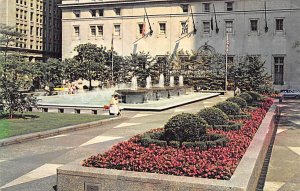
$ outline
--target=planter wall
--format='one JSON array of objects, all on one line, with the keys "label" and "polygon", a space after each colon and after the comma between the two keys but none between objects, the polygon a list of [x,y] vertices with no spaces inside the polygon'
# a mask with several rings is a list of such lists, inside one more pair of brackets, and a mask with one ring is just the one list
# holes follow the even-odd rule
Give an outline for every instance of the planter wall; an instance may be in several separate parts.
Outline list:
[{"label": "planter wall", "polygon": [[251,191],[256,189],[257,184],[267,150],[274,132],[276,114],[277,110],[274,104],[269,110],[261,124],[252,141],[230,180],[222,180],[176,176],[141,172],[123,171],[119,170],[95,168],[84,167],[80,165],[82,160],[76,161],[61,167],[57,171],[57,185],[59,191],[96,191],[100,190],[115,191],[159,191],[174,190],[195,191],[206,190],[215,191],[224,191],[228,190],[233,191]]}]

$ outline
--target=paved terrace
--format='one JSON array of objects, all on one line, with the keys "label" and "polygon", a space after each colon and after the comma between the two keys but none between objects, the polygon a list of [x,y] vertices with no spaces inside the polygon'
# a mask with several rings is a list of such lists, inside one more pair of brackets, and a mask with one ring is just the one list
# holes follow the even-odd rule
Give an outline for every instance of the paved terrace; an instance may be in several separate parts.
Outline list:
[{"label": "paved terrace", "polygon": [[162,127],[171,116],[184,112],[196,113],[201,109],[212,106],[218,102],[226,100],[227,96],[233,96],[230,92],[224,96],[220,96],[159,112],[131,111],[122,111],[122,120],[118,120],[106,125],[74,132],[67,133],[52,137],[1,147],[0,148],[0,191],[53,191],[53,187],[56,183],[56,169],[61,166],[81,158],[85,158],[105,151],[115,144],[121,141],[154,128]]},{"label": "paved terrace", "polygon": [[276,136],[272,151],[267,173],[265,185],[263,191],[300,191],[300,126],[300,100],[284,100],[283,104],[278,104],[281,110],[281,114]]}]

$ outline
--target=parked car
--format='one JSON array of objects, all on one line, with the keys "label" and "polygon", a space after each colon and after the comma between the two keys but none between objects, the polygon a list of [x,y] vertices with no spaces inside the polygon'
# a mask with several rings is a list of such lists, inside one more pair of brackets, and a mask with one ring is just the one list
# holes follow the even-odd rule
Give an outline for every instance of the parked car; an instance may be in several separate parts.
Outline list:
[{"label": "parked car", "polygon": [[300,98],[300,90],[286,89],[288,90],[281,90],[281,93],[284,98]]}]

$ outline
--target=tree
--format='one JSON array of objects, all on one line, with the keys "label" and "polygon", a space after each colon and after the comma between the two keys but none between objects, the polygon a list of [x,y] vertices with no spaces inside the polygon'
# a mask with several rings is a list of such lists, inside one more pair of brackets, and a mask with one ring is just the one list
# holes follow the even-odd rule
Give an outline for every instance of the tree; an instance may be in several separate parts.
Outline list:
[{"label": "tree", "polygon": [[147,86],[146,85],[146,79],[150,74],[152,77],[155,76],[152,72],[153,72],[152,68],[154,67],[155,63],[153,57],[151,57],[149,53],[141,52],[140,52],[136,54],[132,54],[129,56],[125,57],[125,61],[124,64],[130,66],[126,68],[129,70],[127,78],[131,79],[134,76],[136,76],[138,80],[138,84],[143,87]]},{"label": "tree", "polygon": [[265,63],[264,61],[263,61],[258,57],[243,56],[236,59],[235,60],[231,65],[229,65],[228,75],[229,82],[233,83],[235,87],[239,87],[242,91],[259,91],[263,88],[271,88],[271,76],[266,72]]},{"label": "tree", "polygon": [[67,60],[65,63],[67,63],[67,69],[66,71],[69,75],[72,80],[77,80],[80,78],[88,80],[90,88],[92,88],[91,83],[92,80],[98,80],[102,81],[106,78],[104,78],[106,70],[105,64],[108,59],[108,53],[106,52],[106,48],[102,46],[101,47],[97,47],[97,45],[89,43],[85,44],[81,44],[77,46],[76,46],[74,50],[77,51],[77,55],[72,59]]},{"label": "tree", "polygon": [[23,34],[19,32],[17,32],[15,28],[10,26],[5,26],[7,25],[0,24],[0,48],[4,50],[4,61],[6,61],[7,55],[7,54],[9,47],[10,46],[16,43],[20,43],[17,39],[23,37]]},{"label": "tree", "polygon": [[33,74],[33,70],[30,63],[26,62],[18,56],[11,55],[6,58],[1,58],[0,65],[0,96],[2,99],[2,104],[4,105],[4,109],[9,112],[9,118],[13,118],[14,112],[18,111],[22,113],[31,106],[33,106],[36,104],[37,100],[32,94],[26,93],[32,84]]},{"label": "tree", "polygon": [[66,64],[61,61],[57,59],[51,58],[44,62],[39,62],[33,63],[34,67],[34,71],[36,75],[35,77],[35,81],[38,81],[39,85],[43,87],[51,85],[57,85],[61,84],[63,79],[65,79],[66,75]]}]

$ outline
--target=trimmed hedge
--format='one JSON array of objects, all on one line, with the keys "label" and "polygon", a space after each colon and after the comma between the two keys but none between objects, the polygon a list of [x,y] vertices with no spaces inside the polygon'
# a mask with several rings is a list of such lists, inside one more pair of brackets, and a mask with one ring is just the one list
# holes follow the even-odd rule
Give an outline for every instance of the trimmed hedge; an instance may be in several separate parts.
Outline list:
[{"label": "trimmed hedge", "polygon": [[224,102],[220,102],[214,106],[214,107],[218,108],[224,112],[225,114],[230,115],[238,115],[240,112],[240,107],[235,103],[227,101],[222,101]]},{"label": "trimmed hedge", "polygon": [[246,108],[247,106],[247,101],[245,100],[241,97],[234,96],[236,97],[231,97],[226,100],[227,101],[228,101],[238,104],[240,108]]},{"label": "trimmed hedge", "polygon": [[252,91],[247,91],[249,92],[245,92],[248,93],[253,99],[253,101],[259,102],[263,100],[263,96],[260,94],[256,92]]},{"label": "trimmed hedge", "polygon": [[213,126],[213,129],[218,130],[229,131],[234,130],[238,130],[244,125],[240,123],[228,122],[227,124],[221,125],[217,125]]},{"label": "trimmed hedge", "polygon": [[245,114],[241,114],[237,115],[228,115],[229,119],[232,120],[247,119],[251,119],[251,115]]},{"label": "trimmed hedge", "polygon": [[251,95],[245,92],[243,93],[242,93],[238,96],[244,99],[245,101],[246,99],[247,104],[251,104],[253,101],[253,99]]},{"label": "trimmed hedge", "polygon": [[220,125],[225,124],[228,119],[228,117],[223,111],[218,108],[214,107],[211,107],[203,109],[197,113],[199,117],[203,118],[209,125]]},{"label": "trimmed hedge", "polygon": [[208,123],[198,116],[194,114],[184,113],[183,113],[172,117],[164,126],[165,132],[164,131],[165,140],[169,142],[170,141],[179,141],[181,145],[181,143],[186,141],[190,142],[191,141],[197,141],[202,135],[206,134],[207,124]]}]

